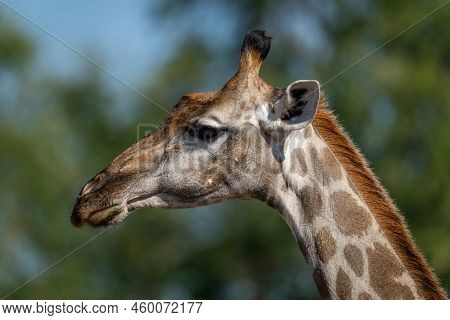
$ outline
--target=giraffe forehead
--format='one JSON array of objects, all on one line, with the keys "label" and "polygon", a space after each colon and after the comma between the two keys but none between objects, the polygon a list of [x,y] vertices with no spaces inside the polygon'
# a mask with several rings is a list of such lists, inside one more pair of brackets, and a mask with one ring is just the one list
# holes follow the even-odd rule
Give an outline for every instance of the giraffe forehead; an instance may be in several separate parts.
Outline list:
[{"label": "giraffe forehead", "polygon": [[259,126],[258,117],[262,109],[266,110],[269,103],[283,90],[271,86],[260,78],[255,76],[248,76],[238,73],[226,83],[224,87],[219,90],[210,92],[190,93],[182,97],[175,106],[167,119],[166,124],[172,131],[177,130],[190,122],[203,118],[208,118],[227,126],[233,126],[237,127],[247,124]]},{"label": "giraffe forehead", "polygon": [[240,127],[246,124],[250,124],[255,126],[259,126],[257,109],[267,105],[267,101],[263,98],[254,96],[249,96],[245,97],[240,97],[239,100],[235,99],[212,101],[207,108],[205,108],[195,117],[205,120],[201,122],[207,123],[208,121],[212,123],[215,122],[221,125],[225,126]]},{"label": "giraffe forehead", "polygon": [[172,125],[178,126],[186,123],[197,117],[209,117],[221,121],[225,124],[229,124],[233,122],[237,124],[249,122],[252,124],[257,124],[256,117],[256,113],[259,107],[271,101],[282,90],[274,87],[267,83],[256,74],[238,72],[219,90],[208,92],[204,92],[190,93],[182,97],[175,106],[172,111],[168,122]]}]

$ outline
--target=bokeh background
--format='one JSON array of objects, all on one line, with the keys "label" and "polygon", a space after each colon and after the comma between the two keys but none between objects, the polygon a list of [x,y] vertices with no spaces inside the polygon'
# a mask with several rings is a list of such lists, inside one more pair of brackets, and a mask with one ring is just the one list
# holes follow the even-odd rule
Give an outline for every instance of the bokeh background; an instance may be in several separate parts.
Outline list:
[{"label": "bokeh background", "polygon": [[[4,295],[100,231],[92,228],[74,229],[69,221],[74,200],[83,184],[139,136],[138,124],[159,123],[167,114],[72,51],[7,7],[5,3],[111,72],[119,78],[168,109],[186,92],[211,90],[222,86],[236,71],[241,43],[245,32],[258,27],[273,36],[272,49],[262,69],[262,76],[271,84],[282,87],[297,79],[317,79],[323,83],[440,5],[445,1],[259,1],[255,0],[189,1],[60,1],[0,0],[0,236],[0,297]],[[197,298],[208,299],[295,299],[319,297],[306,264],[289,229],[272,209],[256,201],[236,201],[220,205],[187,210],[141,210],[54,268],[9,297],[19,299],[109,299]],[[448,5],[400,36],[387,46],[325,86],[332,107],[345,127],[362,150],[406,217],[414,237],[446,288],[450,289],[450,22],[450,9]]]}]

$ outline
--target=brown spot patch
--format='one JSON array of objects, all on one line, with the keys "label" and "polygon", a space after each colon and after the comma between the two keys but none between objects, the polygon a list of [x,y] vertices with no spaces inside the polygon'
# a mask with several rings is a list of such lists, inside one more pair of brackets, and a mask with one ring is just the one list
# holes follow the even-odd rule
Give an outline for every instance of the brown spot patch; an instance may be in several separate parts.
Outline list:
[{"label": "brown spot patch", "polygon": [[447,294],[421,254],[417,249],[407,229],[402,216],[368,165],[364,157],[353,143],[348,135],[339,124],[336,118],[328,108],[325,94],[322,92],[318,108],[313,121],[313,126],[318,135],[322,138],[331,149],[351,181],[368,206],[371,213],[378,223],[401,260],[416,283],[419,295],[425,299],[447,299]]},{"label": "brown spot patch", "polygon": [[339,163],[328,148],[325,149],[319,154],[316,148],[311,145],[309,149],[312,163],[316,177],[322,182],[327,184],[334,180],[338,180],[342,178],[342,174],[341,169]]},{"label": "brown spot patch", "polygon": [[309,154],[311,158],[311,161],[314,172],[318,178],[320,174],[320,180],[322,180],[322,178],[326,179],[327,177],[322,177],[323,173],[324,175],[320,159],[319,158],[317,149],[313,146],[310,146],[309,149]]},{"label": "brown spot patch", "polygon": [[351,268],[359,278],[363,275],[363,266],[364,264],[362,251],[357,247],[355,245],[349,244],[344,249],[344,255]]},{"label": "brown spot patch", "polygon": [[336,293],[338,298],[341,299],[351,299],[352,288],[350,279],[346,273],[340,268],[337,275],[336,282]]},{"label": "brown spot patch", "polygon": [[332,258],[336,251],[336,243],[328,227],[323,227],[319,232],[315,234],[315,243],[318,255],[320,260],[326,263]]},{"label": "brown spot patch", "polygon": [[360,294],[359,292],[357,299],[360,300],[373,300],[372,296],[366,292],[361,292]]},{"label": "brown spot patch", "polygon": [[328,288],[326,279],[323,273],[320,269],[316,269],[313,274],[313,278],[319,291],[319,292],[323,299],[330,299],[330,296]]},{"label": "brown spot patch", "polygon": [[340,231],[346,235],[355,235],[360,236],[364,235],[366,231],[372,222],[368,211],[357,203],[351,195],[344,191],[336,191],[331,196],[333,215],[334,218]]},{"label": "brown spot patch", "polygon": [[306,156],[305,153],[302,149],[298,149],[293,152],[293,157],[292,162],[294,166],[294,167],[303,177],[307,172]]},{"label": "brown spot patch", "polygon": [[305,221],[310,224],[312,223],[315,217],[321,214],[323,207],[323,203],[322,196],[318,187],[317,183],[312,184],[314,185],[304,187],[300,192],[300,201],[303,208],[304,209]]},{"label": "brown spot patch", "polygon": [[377,242],[373,248],[367,248],[369,267],[370,284],[377,294],[383,299],[415,299],[410,288],[399,283],[394,278],[401,276],[406,269],[401,264],[398,258],[385,247]]}]

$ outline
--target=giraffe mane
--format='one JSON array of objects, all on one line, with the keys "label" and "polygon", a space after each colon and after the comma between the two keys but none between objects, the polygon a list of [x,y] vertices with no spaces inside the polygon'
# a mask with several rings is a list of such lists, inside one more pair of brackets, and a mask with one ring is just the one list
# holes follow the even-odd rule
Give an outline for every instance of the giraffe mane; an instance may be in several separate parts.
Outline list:
[{"label": "giraffe mane", "polygon": [[370,168],[366,160],[344,130],[328,107],[326,97],[322,93],[318,108],[313,123],[314,127],[330,148],[347,173],[349,178],[373,214],[376,220],[401,260],[416,283],[419,295],[426,299],[446,299],[447,295],[421,253],[416,246],[407,228],[404,218],[397,208],[388,194]]}]

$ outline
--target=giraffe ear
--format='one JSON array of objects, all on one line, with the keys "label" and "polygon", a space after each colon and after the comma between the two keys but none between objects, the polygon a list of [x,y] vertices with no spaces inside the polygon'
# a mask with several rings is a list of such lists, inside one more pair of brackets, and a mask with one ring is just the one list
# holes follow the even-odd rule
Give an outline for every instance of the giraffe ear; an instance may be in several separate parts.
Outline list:
[{"label": "giraffe ear", "polygon": [[287,87],[283,96],[273,104],[272,114],[273,112],[281,127],[289,131],[301,129],[309,124],[314,118],[318,104],[320,95],[320,86],[318,81],[312,80],[299,80],[292,83]]}]

